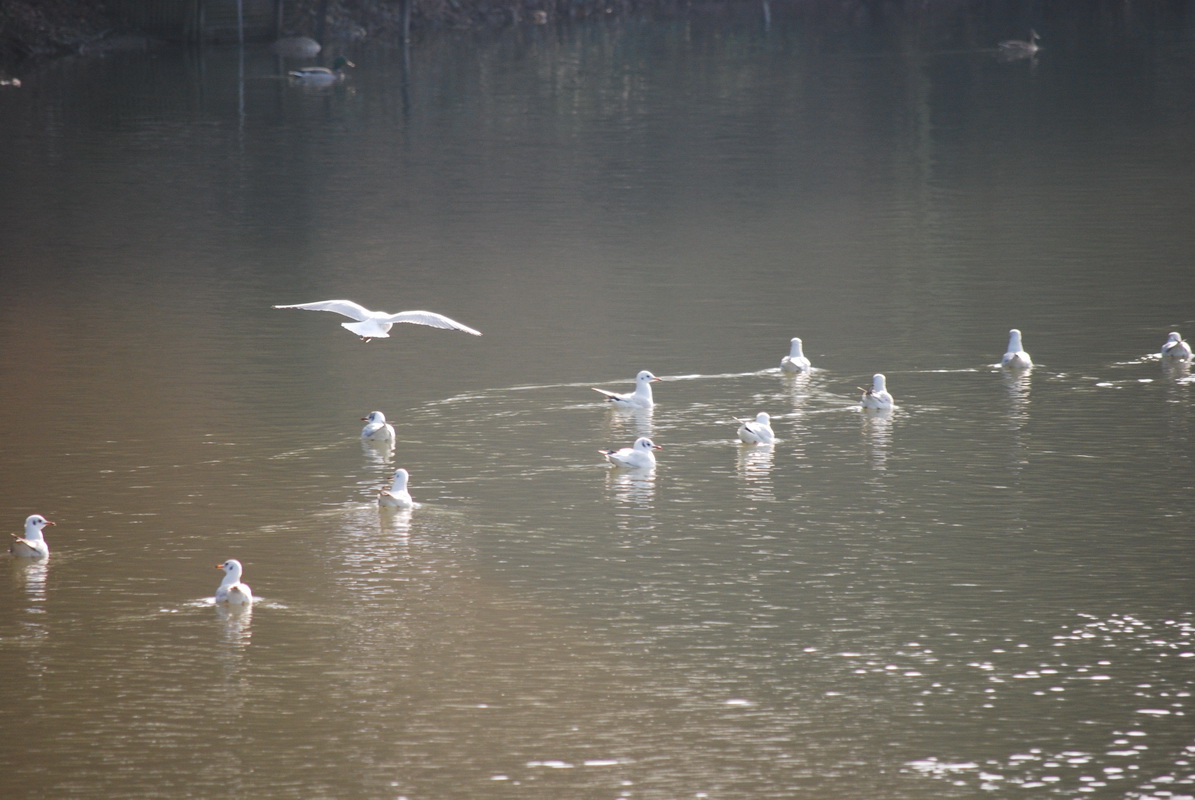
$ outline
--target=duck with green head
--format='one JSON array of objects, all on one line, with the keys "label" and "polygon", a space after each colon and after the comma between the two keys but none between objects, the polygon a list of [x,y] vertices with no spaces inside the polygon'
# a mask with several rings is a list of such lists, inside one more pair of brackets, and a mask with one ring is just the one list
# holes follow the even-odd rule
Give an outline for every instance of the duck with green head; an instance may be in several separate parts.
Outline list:
[{"label": "duck with green head", "polygon": [[353,63],[343,56],[338,56],[332,63],[331,67],[308,67],[288,72],[288,76],[297,83],[316,85],[337,83],[344,79],[344,67],[355,67]]}]

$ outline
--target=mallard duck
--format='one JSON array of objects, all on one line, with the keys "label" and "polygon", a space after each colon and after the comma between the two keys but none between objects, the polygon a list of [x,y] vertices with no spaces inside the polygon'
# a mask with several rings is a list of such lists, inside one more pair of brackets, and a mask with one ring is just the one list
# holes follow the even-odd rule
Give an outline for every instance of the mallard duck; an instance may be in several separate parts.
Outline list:
[{"label": "mallard duck", "polygon": [[381,489],[377,500],[379,507],[388,508],[412,508],[415,504],[407,488],[409,477],[408,471],[404,468],[400,468],[395,471],[391,487]]},{"label": "mallard duck", "polygon": [[754,421],[748,420],[738,420],[741,424],[737,432],[739,439],[746,444],[772,444],[775,440],[774,432],[770,425],[770,415],[766,412],[759,412]]},{"label": "mallard duck", "polygon": [[27,518],[25,524],[25,534],[23,538],[13,535],[14,540],[10,547],[10,551],[14,556],[33,558],[47,558],[49,553],[48,545],[43,536],[42,529],[46,526],[54,526],[55,524],[37,513]]},{"label": "mallard duck", "polygon": [[1023,348],[1020,331],[1012,328],[1009,332],[1009,340],[1007,351],[1002,357],[1001,362],[1002,366],[1014,369],[1026,369],[1032,367],[1032,361],[1030,356]]},{"label": "mallard duck", "polygon": [[394,442],[395,438],[395,431],[392,425],[388,423],[383,412],[379,411],[373,411],[366,417],[361,419],[368,422],[361,432],[361,438],[368,441]]},{"label": "mallard duck", "polygon": [[806,372],[811,369],[811,361],[803,354],[801,338],[791,338],[790,353],[782,359],[780,367],[785,372],[793,373]]},{"label": "mallard duck", "polygon": [[1192,357],[1192,349],[1189,344],[1182,340],[1180,333],[1176,332],[1172,332],[1168,334],[1168,339],[1163,345],[1160,352],[1161,357],[1165,359],[1176,360],[1190,360]]},{"label": "mallard duck", "polygon": [[617,450],[599,450],[611,464],[621,467],[635,469],[649,469],[655,467],[656,461],[653,450],[663,448],[654,444],[650,438],[640,436],[631,446]]},{"label": "mallard duck", "polygon": [[242,564],[237,559],[230,559],[214,567],[225,572],[225,577],[216,592],[215,599],[217,603],[226,603],[230,605],[250,605],[253,601],[253,595],[249,586],[240,581],[243,570]]},{"label": "mallard duck", "polygon": [[1028,40],[1006,40],[999,43],[998,47],[1001,53],[1005,55],[1022,56],[1030,56],[1036,54],[1040,48],[1037,42],[1040,38],[1036,31],[1031,29]]},{"label": "mallard duck", "polygon": [[408,323],[425,325],[438,328],[457,330],[479,336],[480,332],[438,313],[420,310],[400,312],[394,314],[372,311],[350,300],[339,299],[292,305],[274,305],[274,309],[295,309],[329,311],[351,318],[357,322],[341,323],[343,327],[359,336],[363,341],[367,342],[374,338],[389,338],[388,332],[395,323]]},{"label": "mallard duck", "polygon": [[861,400],[861,405],[863,409],[884,410],[891,410],[894,406],[894,400],[892,396],[886,389],[886,379],[884,375],[876,373],[873,377],[873,383],[871,388],[861,390],[863,394]]},{"label": "mallard duck", "polygon": [[654,402],[650,383],[663,380],[653,375],[650,371],[644,370],[638,373],[636,377],[636,387],[633,393],[615,393],[594,387],[590,387],[604,396],[606,400],[619,407],[640,408],[648,408],[653,406]]},{"label": "mallard duck", "polygon": [[308,67],[288,72],[288,75],[293,81],[306,84],[331,84],[343,80],[345,67],[355,67],[353,63],[343,56],[338,56],[332,63],[331,68],[325,67]]}]

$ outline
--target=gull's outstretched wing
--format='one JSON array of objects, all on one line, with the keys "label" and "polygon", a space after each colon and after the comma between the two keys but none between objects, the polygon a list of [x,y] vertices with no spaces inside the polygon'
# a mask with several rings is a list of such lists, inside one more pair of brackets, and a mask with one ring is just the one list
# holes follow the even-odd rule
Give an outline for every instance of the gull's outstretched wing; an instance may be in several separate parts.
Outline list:
[{"label": "gull's outstretched wing", "polygon": [[274,305],[274,309],[298,309],[334,312],[358,321],[363,321],[370,317],[370,310],[350,300],[337,299],[294,305]]},{"label": "gull's outstretched wing", "polygon": [[[438,313],[420,310],[399,312],[380,319],[382,321],[396,323],[409,323],[425,325],[439,328],[456,330],[478,336],[483,335],[478,331]],[[348,302],[346,301],[329,301],[333,302]]]}]

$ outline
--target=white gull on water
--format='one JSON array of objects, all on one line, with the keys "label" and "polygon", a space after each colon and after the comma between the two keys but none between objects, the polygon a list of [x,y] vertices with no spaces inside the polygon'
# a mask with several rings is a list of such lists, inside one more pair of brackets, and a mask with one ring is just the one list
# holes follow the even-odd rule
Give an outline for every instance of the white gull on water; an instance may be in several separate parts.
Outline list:
[{"label": "white gull on water", "polygon": [[1171,332],[1162,347],[1160,353],[1163,358],[1174,360],[1190,360],[1192,357],[1192,350],[1189,344],[1182,340],[1180,333],[1176,332]]},{"label": "white gull on water", "polygon": [[1009,333],[1009,340],[1007,351],[1003,356],[1001,362],[1002,366],[1017,369],[1025,369],[1033,366],[1030,355],[1023,349],[1021,333],[1018,329],[1011,329]]},{"label": "white gull on water", "polygon": [[738,420],[741,424],[737,432],[739,439],[745,444],[772,444],[775,440],[774,432],[770,425],[770,415],[766,412],[759,412],[754,421],[748,420]]},{"label": "white gull on water", "polygon": [[372,311],[350,300],[339,299],[292,305],[274,305],[274,309],[297,309],[335,312],[356,321],[341,323],[343,327],[359,336],[366,342],[374,338],[388,338],[392,325],[398,323],[409,323],[459,331],[480,336],[480,332],[438,313],[420,310],[392,313]]},{"label": "white gull on water", "polygon": [[48,545],[43,536],[42,529],[46,526],[54,526],[55,524],[37,513],[27,518],[25,524],[25,534],[23,538],[13,535],[14,540],[10,547],[10,552],[14,555],[22,557],[39,558],[46,558],[49,553]]},{"label": "white gull on water", "polygon": [[861,405],[863,409],[882,410],[891,410],[894,406],[894,400],[891,394],[886,390],[886,379],[884,375],[878,373],[873,376],[872,388],[860,389],[864,393],[861,398]]},{"label": "white gull on water", "polygon": [[811,361],[803,354],[802,339],[795,337],[791,339],[790,348],[790,353],[782,359],[780,366],[782,371],[791,373],[806,372],[811,369]]},{"label": "white gull on water", "polygon": [[242,564],[237,559],[230,559],[214,567],[225,572],[225,576],[215,594],[216,603],[226,603],[230,605],[250,605],[253,601],[253,595],[249,586],[241,582],[243,570]]},{"label": "white gull on water", "polygon": [[384,488],[380,491],[377,502],[379,507],[390,508],[412,508],[415,504],[408,490],[409,472],[404,468],[398,468],[394,475],[392,485],[388,488]]},{"label": "white gull on water", "polygon": [[646,469],[654,467],[656,463],[654,449],[662,449],[661,446],[655,445],[648,437],[641,437],[635,440],[631,447],[622,448],[616,451],[603,449],[599,450],[611,464],[622,467],[634,469]]},{"label": "white gull on water", "polygon": [[361,433],[361,438],[370,441],[380,441],[393,442],[395,438],[395,431],[392,425],[388,423],[384,413],[380,411],[374,411],[361,420],[367,422]]},{"label": "white gull on water", "polygon": [[636,377],[636,389],[630,393],[615,393],[594,387],[590,387],[603,395],[605,399],[617,407],[646,408],[653,406],[654,402],[650,383],[663,380],[653,375],[650,371],[644,370],[638,373]]}]

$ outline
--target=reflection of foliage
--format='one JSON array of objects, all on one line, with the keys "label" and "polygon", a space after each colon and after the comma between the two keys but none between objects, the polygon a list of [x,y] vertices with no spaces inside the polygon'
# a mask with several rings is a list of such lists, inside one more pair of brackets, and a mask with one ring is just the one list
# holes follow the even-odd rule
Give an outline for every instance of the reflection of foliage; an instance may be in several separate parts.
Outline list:
[{"label": "reflection of foliage", "polygon": [[[616,14],[623,15],[649,9],[656,11],[682,7],[673,0],[650,2],[643,0],[410,0],[412,24],[414,28],[445,28],[542,22],[554,19],[582,19]],[[344,35],[353,32],[373,38],[394,38],[401,32],[402,0],[384,0],[380,2],[367,2],[363,0],[327,0],[327,29]],[[314,31],[322,0],[298,0],[295,10],[288,9],[289,18],[286,23],[293,28],[292,32],[309,34]]]},{"label": "reflection of foliage", "polygon": [[99,39],[114,26],[99,4],[85,0],[5,0],[0,5],[0,61],[16,61],[33,56],[62,54],[77,51],[82,43]]}]

